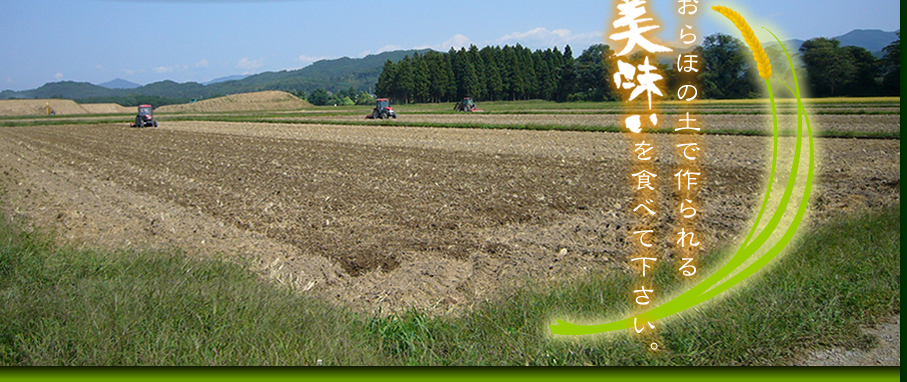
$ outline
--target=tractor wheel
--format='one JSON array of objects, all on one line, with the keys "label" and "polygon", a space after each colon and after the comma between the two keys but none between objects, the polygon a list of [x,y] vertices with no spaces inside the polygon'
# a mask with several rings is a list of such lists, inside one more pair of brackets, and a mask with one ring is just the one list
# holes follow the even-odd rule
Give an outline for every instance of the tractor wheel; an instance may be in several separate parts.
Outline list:
[{"label": "tractor wheel", "polygon": [[153,121],[153,127],[157,128],[158,127],[158,123],[155,119],[155,121]]}]

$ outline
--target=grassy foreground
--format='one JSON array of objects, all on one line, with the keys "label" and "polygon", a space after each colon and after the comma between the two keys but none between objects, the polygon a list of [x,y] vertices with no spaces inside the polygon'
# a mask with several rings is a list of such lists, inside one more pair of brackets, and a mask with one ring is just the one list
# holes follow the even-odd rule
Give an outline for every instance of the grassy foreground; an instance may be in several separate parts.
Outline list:
[{"label": "grassy foreground", "polygon": [[[812,229],[795,244],[795,250],[734,295],[658,325],[659,352],[648,351],[649,340],[623,333],[605,337],[553,340],[545,333],[554,313],[598,318],[627,307],[630,278],[591,279],[559,285],[533,285],[498,301],[481,304],[459,317],[428,317],[416,311],[384,317],[365,316],[268,283],[238,264],[215,260],[193,260],[179,253],[156,253],[81,251],[54,246],[44,235],[23,231],[0,217],[0,365],[307,365],[393,365],[761,365],[786,363],[806,349],[830,346],[866,348],[873,344],[858,329],[900,311],[900,254],[899,205],[881,211]],[[662,285],[674,284],[670,271],[661,270]]]}]

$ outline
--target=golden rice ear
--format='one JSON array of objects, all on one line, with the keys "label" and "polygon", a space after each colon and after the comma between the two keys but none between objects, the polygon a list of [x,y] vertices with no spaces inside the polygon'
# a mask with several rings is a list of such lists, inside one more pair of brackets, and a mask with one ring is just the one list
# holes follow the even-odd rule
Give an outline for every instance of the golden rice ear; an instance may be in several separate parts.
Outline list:
[{"label": "golden rice ear", "polygon": [[767,55],[751,28],[741,16],[736,12],[726,7],[720,6],[712,6],[711,8],[731,20],[741,32],[745,40],[753,52],[754,58],[757,64],[757,68],[760,76],[767,80],[771,77],[771,66]]}]

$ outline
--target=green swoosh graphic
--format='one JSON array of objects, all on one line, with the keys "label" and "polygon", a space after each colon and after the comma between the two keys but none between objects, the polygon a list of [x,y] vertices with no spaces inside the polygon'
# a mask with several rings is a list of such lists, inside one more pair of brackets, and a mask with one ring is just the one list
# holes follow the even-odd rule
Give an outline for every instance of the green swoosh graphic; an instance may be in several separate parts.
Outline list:
[{"label": "green swoosh graphic", "polygon": [[[782,251],[793,237],[806,211],[812,184],[815,161],[815,152],[812,132],[807,114],[802,102],[795,70],[788,52],[779,39],[772,33],[785,52],[793,74],[795,89],[791,89],[796,97],[798,106],[796,143],[790,175],[783,195],[767,226],[750,242],[767,207],[773,182],[777,160],[778,136],[778,119],[770,81],[766,80],[770,98],[774,124],[773,155],[770,176],[765,198],[751,230],[741,246],[729,262],[699,284],[668,302],[640,314],[621,320],[599,325],[578,325],[559,320],[549,327],[553,334],[566,335],[578,335],[602,333],[616,330],[632,328],[637,319],[644,322],[657,320],[689,309],[717,295],[738,284],[762,268]],[[716,286],[715,284],[726,277],[753,256],[774,233],[786,211],[797,182],[799,162],[801,156],[804,120],[809,144],[809,162],[805,186],[796,215],[780,240],[756,261],[729,279]]]}]

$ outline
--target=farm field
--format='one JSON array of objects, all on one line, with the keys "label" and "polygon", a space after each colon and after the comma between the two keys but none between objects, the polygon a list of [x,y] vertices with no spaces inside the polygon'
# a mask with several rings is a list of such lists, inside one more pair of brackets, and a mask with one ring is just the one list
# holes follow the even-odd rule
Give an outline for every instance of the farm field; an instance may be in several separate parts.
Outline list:
[{"label": "farm field", "polygon": [[[161,114],[159,129],[134,129],[104,120],[14,119],[0,130],[0,166],[5,207],[41,226],[54,227],[62,240],[88,246],[181,248],[191,255],[248,262],[265,276],[335,302],[375,312],[401,311],[413,306],[433,314],[457,312],[530,282],[626,272],[632,230],[627,205],[632,195],[629,183],[631,144],[621,133],[458,128],[461,124],[530,126],[534,125],[607,126],[617,123],[617,115],[566,112],[520,114],[512,104],[509,109],[485,114],[459,115],[426,108],[420,113],[402,114],[392,125],[361,120],[365,108],[297,113]],[[702,229],[704,252],[717,251],[738,239],[760,197],[770,142],[765,136],[703,135]],[[811,203],[813,224],[842,211],[860,211],[899,203],[900,139],[820,138],[816,188]],[[817,129],[861,135],[874,131],[899,138],[899,110],[884,102],[882,114],[821,114],[812,118]],[[704,125],[744,131],[764,129],[764,115],[703,114]],[[670,155],[658,161],[658,173],[670,173],[674,162]],[[657,147],[671,145],[674,135],[651,135]],[[670,209],[667,199],[660,208]]]}]

